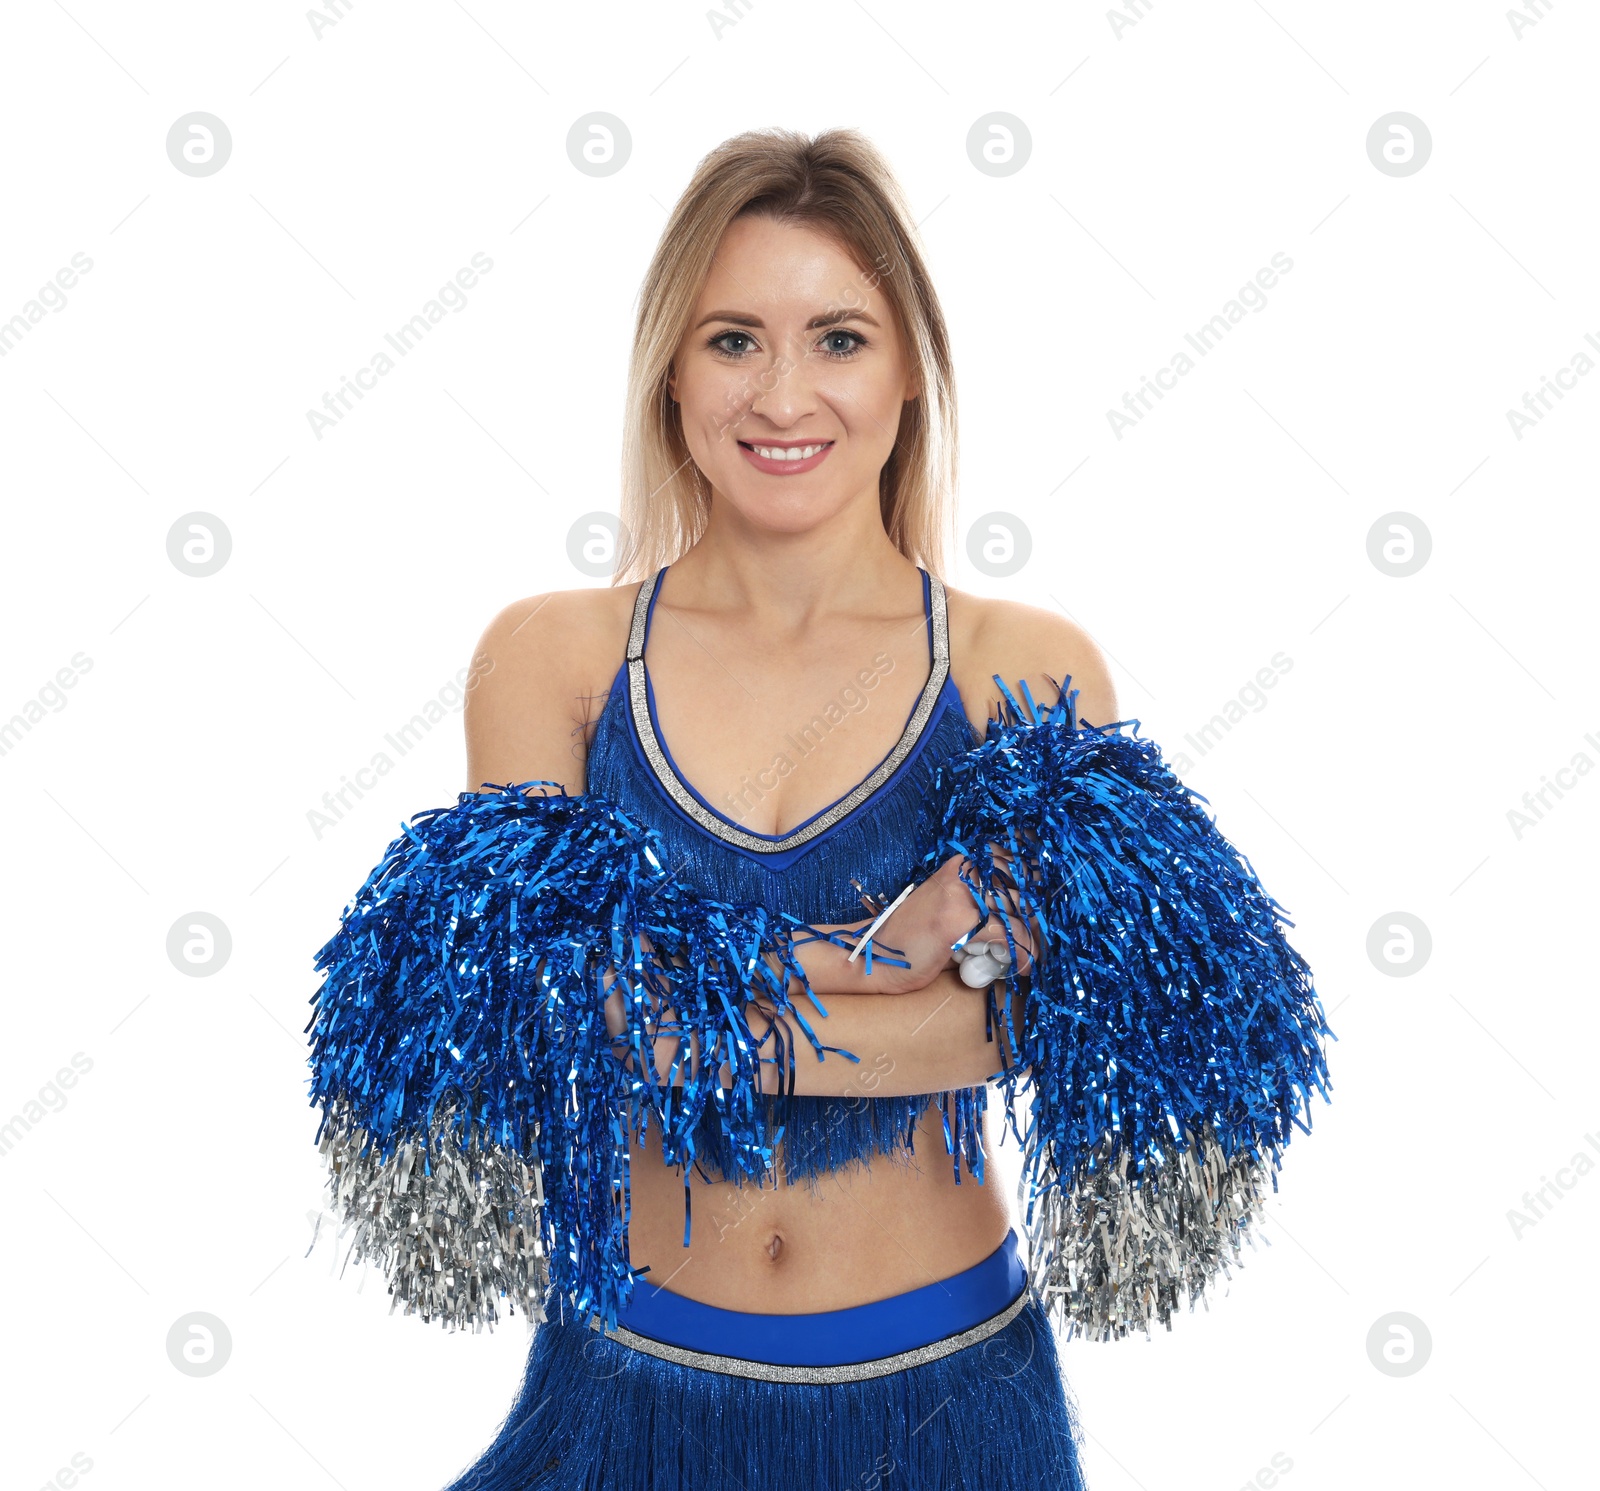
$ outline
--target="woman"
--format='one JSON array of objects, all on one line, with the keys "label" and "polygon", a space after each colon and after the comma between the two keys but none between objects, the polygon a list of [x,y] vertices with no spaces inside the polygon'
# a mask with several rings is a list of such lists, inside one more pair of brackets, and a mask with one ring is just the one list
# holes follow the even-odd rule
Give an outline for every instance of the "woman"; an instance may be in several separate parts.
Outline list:
[{"label": "woman", "polygon": [[[469,783],[557,781],[574,793],[596,784],[660,830],[709,888],[742,871],[796,915],[839,925],[859,879],[877,893],[901,889],[937,761],[982,737],[995,671],[1052,694],[1046,679],[1071,675],[1088,721],[1116,720],[1113,686],[1095,645],[1069,620],[1034,607],[945,590],[945,634],[932,639],[918,559],[939,566],[954,418],[952,366],[937,300],[886,170],[860,138],[836,131],[809,143],[789,135],[741,136],[707,158],[666,228],[644,288],[632,374],[627,525],[646,583],[551,593],[508,606],[480,642],[486,668],[467,705]],[[931,1102],[913,1122],[911,1164],[878,1153],[825,1169],[826,1183],[760,1189],[692,1172],[693,1244],[684,1244],[684,1176],[648,1141],[633,1156],[630,1256],[664,1290],[718,1310],[775,1316],[856,1311],[831,1322],[845,1361],[873,1355],[875,1323],[912,1290],[928,1313],[917,1347],[978,1322],[940,1310],[939,1282],[990,1263],[980,1318],[998,1314],[1017,1294],[1000,1262],[1010,1231],[1004,1194],[945,1163],[942,1107]],[[796,1091],[848,1104],[806,1115],[805,1140],[824,1146],[880,1099],[980,1088],[1005,1061],[985,1029],[985,999],[960,981],[950,949],[975,919],[952,860],[891,914],[879,938],[910,954],[911,968],[864,967],[832,943],[809,944],[800,955],[829,1011],[819,1035],[875,1061],[800,1060]],[[752,1421],[737,1436],[786,1484],[860,1486],[873,1474],[933,1485],[895,1457],[942,1445],[954,1485],[1074,1485],[1068,1414],[1047,1333],[1031,1313],[988,1347],[969,1346],[984,1402],[950,1405],[906,1447],[886,1438],[856,1464],[835,1462],[829,1479],[789,1478],[795,1462]],[[702,810],[693,820],[635,754],[625,653],[642,591],[641,647],[662,763]],[[812,1386],[792,1408],[808,1437],[863,1442],[869,1425],[844,1422],[847,1392]],[[689,1390],[672,1403],[685,1420],[686,1485],[702,1485],[729,1444],[688,1419],[701,1405]],[[996,1482],[994,1462],[974,1457],[1010,1417],[1016,1444],[993,1443],[995,1455],[1041,1453]],[[564,1385],[538,1372],[557,1330],[547,1325],[530,1371],[530,1393],[550,1392],[556,1420]],[[596,1371],[651,1374],[655,1361],[615,1362],[621,1346],[603,1355]],[[898,750],[887,780],[853,806],[850,794]],[[903,1368],[908,1384],[947,1385],[931,1368]],[[918,720],[936,650],[949,660]],[[732,1354],[753,1322],[727,1322]],[[927,1395],[910,1427],[941,1407]]]},{"label": "woman", "polygon": [[[631,375],[623,516],[630,539],[613,589],[560,591],[507,606],[484,633],[466,716],[469,789],[454,808],[418,816],[384,856],[323,951],[312,1063],[336,1212],[410,1313],[475,1327],[520,1304],[537,1322],[523,1387],[498,1436],[453,1489],[587,1487],[1082,1487],[1077,1419],[1060,1372],[1051,1318],[1105,1339],[1171,1316],[1239,1256],[1291,1128],[1324,1080],[1321,1009],[1267,895],[1149,742],[1123,736],[1104,661],[1086,635],[1053,612],[948,590],[939,579],[955,464],[953,379],[946,331],[899,190],[871,146],[848,130],[807,138],[777,130],[732,138],[703,161],[665,230],[642,293]],[[1027,1081],[1027,1260],[988,1170],[990,1081],[1011,1100]]]}]

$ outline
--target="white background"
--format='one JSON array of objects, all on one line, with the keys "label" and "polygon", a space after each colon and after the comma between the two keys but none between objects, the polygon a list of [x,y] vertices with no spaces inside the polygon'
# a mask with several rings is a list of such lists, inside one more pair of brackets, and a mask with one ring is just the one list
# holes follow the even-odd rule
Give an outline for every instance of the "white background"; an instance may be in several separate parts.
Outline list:
[{"label": "white background", "polygon": [[[513,597],[590,583],[565,558],[570,525],[616,504],[621,399],[636,289],[668,209],[706,149],[749,126],[860,126],[887,154],[911,195],[955,341],[962,417],[961,530],[1002,511],[1032,532],[1031,563],[1002,581],[955,557],[950,584],[1069,610],[1111,656],[1123,712],[1174,754],[1281,651],[1293,666],[1186,775],[1292,917],[1334,1028],[1333,1100],[1288,1150],[1270,1235],[1226,1296],[1154,1339],[1065,1347],[1094,1491],[1267,1487],[1314,1488],[1592,1486],[1597,1173],[1559,1169],[1600,1144],[1592,922],[1600,783],[1591,769],[1518,834],[1507,814],[1579,755],[1600,762],[1593,642],[1597,377],[1585,377],[1519,440],[1506,413],[1600,335],[1594,280],[1596,17],[1564,0],[1518,33],[1502,4],[1159,3],[1119,31],[1097,7],[752,2],[718,34],[703,5],[358,4],[319,36],[296,6],[23,1],[6,8],[0,321],[17,314],[79,252],[94,266],[0,361],[5,543],[0,719],[22,711],[78,653],[92,664],[0,758],[9,1014],[0,1056],[0,1117],[37,1115],[5,1151],[6,1485],[42,1487],[78,1454],[89,1487],[436,1487],[473,1457],[507,1408],[527,1350],[523,1322],[475,1338],[388,1314],[382,1282],[308,1247],[322,1179],[304,1087],[312,955],[402,819],[462,790],[465,760],[455,714],[320,838],[306,816],[466,665],[483,624]],[[467,302],[321,440],[306,415],[480,250],[494,260]],[[1279,251],[1294,261],[1267,300],[1120,440],[1106,416]],[[580,175],[564,147],[573,120],[599,109],[627,122],[633,154],[611,177]],[[214,978],[183,977],[164,951],[170,926],[199,909],[226,923],[234,948]],[[168,1364],[167,1330],[194,1310],[223,1319],[234,1343],[223,1371],[192,1379]],[[167,130],[196,109],[224,119],[234,146],[224,169],[197,179],[168,163]],[[968,161],[967,131],[995,110],[1024,121],[1033,145],[1023,170],[992,178]],[[1368,931],[1396,910],[1422,919],[1433,953],[1410,977],[1389,977],[1367,956]],[[198,509],[232,533],[229,563],[199,580],[168,560],[168,529]],[[1374,168],[1367,130],[1397,109],[1426,121],[1433,154],[1409,177]],[[1421,1371],[1389,1376],[1369,1359],[1369,1332],[1396,1311],[1423,1321],[1432,1341]],[[1399,579],[1368,558],[1368,531],[1398,510],[1432,535],[1429,562]],[[1507,1215],[1557,1171],[1571,1183],[1520,1236]],[[50,1085],[77,1052],[93,1066],[69,1089]]]}]

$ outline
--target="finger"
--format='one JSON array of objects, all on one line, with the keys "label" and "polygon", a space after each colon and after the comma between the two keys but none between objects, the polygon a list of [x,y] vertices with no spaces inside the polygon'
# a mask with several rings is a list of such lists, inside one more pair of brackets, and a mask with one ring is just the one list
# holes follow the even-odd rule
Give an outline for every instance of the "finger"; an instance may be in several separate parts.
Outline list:
[{"label": "finger", "polygon": [[[1026,974],[1032,967],[1033,954],[1031,931],[1027,923],[1019,918],[1013,917],[1011,923],[1011,937],[1016,949],[1017,973]],[[995,915],[986,926],[983,939],[998,942],[998,954],[1009,963],[1010,957],[1007,948],[1005,923]]]}]

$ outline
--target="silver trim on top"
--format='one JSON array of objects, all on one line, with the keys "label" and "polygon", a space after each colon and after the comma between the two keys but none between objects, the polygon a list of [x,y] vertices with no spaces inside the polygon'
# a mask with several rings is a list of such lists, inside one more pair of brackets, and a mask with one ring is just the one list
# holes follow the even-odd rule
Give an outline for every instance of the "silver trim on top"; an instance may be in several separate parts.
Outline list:
[{"label": "silver trim on top", "polygon": [[650,601],[660,577],[659,570],[642,583],[635,602],[627,653],[630,705],[636,732],[653,772],[674,801],[708,832],[743,849],[775,854],[804,844],[848,815],[887,780],[914,747],[932,713],[949,671],[949,646],[945,588],[938,577],[928,574],[933,660],[925,686],[897,744],[869,776],[818,817],[779,839],[756,836],[727,823],[700,803],[677,774],[662,749],[650,717],[643,650]]},{"label": "silver trim on top", "polygon": [[[730,1375],[782,1383],[830,1383],[862,1380],[894,1373],[945,1357],[994,1335],[1016,1317],[1034,1296],[1027,1286],[1010,1304],[988,1319],[964,1331],[906,1351],[866,1361],[833,1365],[794,1365],[769,1363],[703,1352],[662,1342],[621,1327],[603,1330],[606,1337],[650,1355],[683,1365]],[[603,1323],[595,1319],[591,1328],[600,1329]]]}]

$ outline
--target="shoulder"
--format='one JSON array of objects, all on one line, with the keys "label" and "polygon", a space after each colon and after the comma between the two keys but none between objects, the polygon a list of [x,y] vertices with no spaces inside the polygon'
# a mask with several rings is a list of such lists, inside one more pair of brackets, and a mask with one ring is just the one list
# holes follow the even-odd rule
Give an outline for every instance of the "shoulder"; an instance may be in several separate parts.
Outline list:
[{"label": "shoulder", "polygon": [[1119,716],[1114,686],[1104,655],[1087,631],[1061,612],[1005,598],[979,596],[946,586],[952,672],[975,727],[982,734],[984,718],[993,716],[1001,698],[992,678],[998,673],[1015,695],[1019,680],[1026,679],[1036,701],[1042,705],[1056,701],[1058,687],[1078,690],[1077,708],[1080,722],[1096,725],[1115,723]]},{"label": "shoulder", "polygon": [[[545,667],[565,659],[581,667],[584,662],[602,661],[614,655],[618,666],[623,659],[637,583],[616,587],[595,587],[552,591],[519,599],[502,607],[491,619],[480,637],[479,648],[507,668]],[[562,650],[560,658],[551,656],[550,648],[558,645]]]},{"label": "shoulder", "polygon": [[485,626],[472,657],[465,707],[469,787],[477,791],[483,782],[558,781],[573,793],[584,790],[583,767],[594,724],[624,658],[637,583],[624,586],[553,591],[522,598],[502,607]]}]

